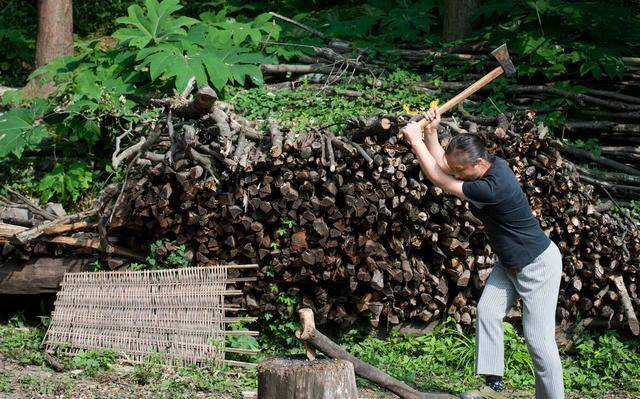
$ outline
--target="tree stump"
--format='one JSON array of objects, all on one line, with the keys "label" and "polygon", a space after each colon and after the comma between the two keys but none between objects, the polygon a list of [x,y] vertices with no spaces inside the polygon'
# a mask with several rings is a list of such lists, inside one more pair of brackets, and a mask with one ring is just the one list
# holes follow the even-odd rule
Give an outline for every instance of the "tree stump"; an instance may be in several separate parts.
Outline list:
[{"label": "tree stump", "polygon": [[327,399],[354,399],[358,397],[353,364],[348,361],[340,359],[318,359],[310,361],[303,357],[279,357],[262,361],[258,368],[258,399],[304,399],[308,398]]}]

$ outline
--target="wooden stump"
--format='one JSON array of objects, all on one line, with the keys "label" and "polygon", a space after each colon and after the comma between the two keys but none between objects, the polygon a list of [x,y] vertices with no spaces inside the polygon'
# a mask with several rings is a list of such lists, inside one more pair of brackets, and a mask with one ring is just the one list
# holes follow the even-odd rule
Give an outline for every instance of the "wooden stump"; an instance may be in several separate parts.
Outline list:
[{"label": "wooden stump", "polygon": [[262,361],[258,368],[258,399],[304,399],[308,398],[327,399],[358,399],[353,363],[340,359],[318,359],[310,361],[303,357],[279,357]]}]

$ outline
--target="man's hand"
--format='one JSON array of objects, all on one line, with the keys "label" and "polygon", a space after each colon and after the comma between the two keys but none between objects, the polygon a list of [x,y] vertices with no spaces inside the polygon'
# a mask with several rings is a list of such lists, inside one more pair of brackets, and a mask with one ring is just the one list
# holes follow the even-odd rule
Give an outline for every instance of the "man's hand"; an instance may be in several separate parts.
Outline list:
[{"label": "man's hand", "polygon": [[404,137],[410,144],[412,147],[416,143],[420,142],[422,139],[422,132],[420,126],[417,122],[411,122],[404,127],[401,132],[402,132]]},{"label": "man's hand", "polygon": [[431,108],[424,114],[424,118],[430,123],[424,128],[427,133],[436,133],[441,120],[441,115],[437,108]]}]

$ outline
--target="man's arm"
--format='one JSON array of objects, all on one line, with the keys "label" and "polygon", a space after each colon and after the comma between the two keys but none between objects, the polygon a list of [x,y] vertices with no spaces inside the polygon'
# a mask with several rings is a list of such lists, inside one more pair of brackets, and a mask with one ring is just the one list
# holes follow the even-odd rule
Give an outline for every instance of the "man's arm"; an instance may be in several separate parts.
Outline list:
[{"label": "man's arm", "polygon": [[462,189],[463,181],[454,178],[442,170],[426,146],[422,139],[417,140],[412,140],[411,143],[412,150],[417,157],[423,173],[432,183],[442,189],[463,199],[466,199]]},{"label": "man's arm", "polygon": [[453,175],[445,159],[445,152],[438,139],[437,130],[441,120],[441,116],[437,109],[438,108],[430,108],[425,114],[425,119],[430,122],[425,128],[423,137],[427,148],[442,171],[449,175]]},{"label": "man's arm", "polygon": [[438,139],[437,129],[425,128],[424,141],[428,150],[435,160],[440,168],[443,172],[449,175],[453,174],[450,169],[445,159],[445,152],[440,143]]}]

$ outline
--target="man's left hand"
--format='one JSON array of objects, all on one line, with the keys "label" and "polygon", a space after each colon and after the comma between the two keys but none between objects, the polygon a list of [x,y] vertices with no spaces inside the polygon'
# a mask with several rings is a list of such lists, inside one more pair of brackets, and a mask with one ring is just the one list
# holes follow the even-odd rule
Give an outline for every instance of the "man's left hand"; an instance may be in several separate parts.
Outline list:
[{"label": "man's left hand", "polygon": [[411,122],[404,127],[401,131],[405,139],[412,145],[422,140],[423,138],[422,134],[422,130],[419,124],[415,122]]}]

